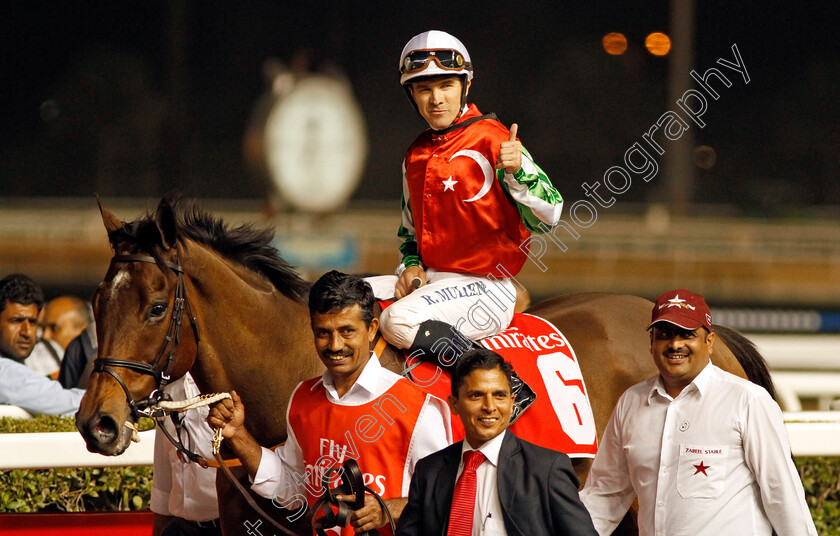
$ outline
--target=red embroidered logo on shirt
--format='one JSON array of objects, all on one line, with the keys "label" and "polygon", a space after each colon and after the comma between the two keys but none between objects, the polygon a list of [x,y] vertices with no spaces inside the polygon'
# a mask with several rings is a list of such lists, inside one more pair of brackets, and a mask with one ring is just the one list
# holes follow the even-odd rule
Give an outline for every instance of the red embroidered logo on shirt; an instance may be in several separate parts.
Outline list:
[{"label": "red embroidered logo on shirt", "polygon": [[710,466],[706,466],[704,465],[702,459],[699,465],[694,465],[692,466],[696,468],[695,475],[701,472],[706,476],[708,476],[707,472],[706,474],[706,469],[710,468]]}]

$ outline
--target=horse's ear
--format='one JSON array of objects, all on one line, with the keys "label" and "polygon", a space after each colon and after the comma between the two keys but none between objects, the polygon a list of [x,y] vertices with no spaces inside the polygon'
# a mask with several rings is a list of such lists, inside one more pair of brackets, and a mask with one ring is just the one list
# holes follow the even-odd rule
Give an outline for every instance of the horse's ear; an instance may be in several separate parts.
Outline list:
[{"label": "horse's ear", "polygon": [[116,230],[121,228],[123,224],[113,213],[103,206],[102,202],[98,195],[96,197],[97,201],[103,221],[106,230],[109,234]]},{"label": "horse's ear", "polygon": [[177,238],[177,222],[174,208],[172,206],[166,198],[163,198],[157,208],[155,216],[156,225],[160,233],[163,244],[167,249],[174,246]]}]

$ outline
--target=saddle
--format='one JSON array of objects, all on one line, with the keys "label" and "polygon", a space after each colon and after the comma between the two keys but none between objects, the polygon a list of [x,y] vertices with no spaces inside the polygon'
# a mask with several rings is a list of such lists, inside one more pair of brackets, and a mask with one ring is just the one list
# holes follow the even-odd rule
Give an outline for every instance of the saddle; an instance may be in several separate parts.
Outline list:
[{"label": "saddle", "polygon": [[[510,325],[498,334],[481,340],[477,343],[503,356],[527,385],[534,391],[535,399],[526,412],[510,425],[510,430],[520,438],[544,447],[563,452],[572,457],[593,458],[597,450],[597,435],[594,418],[583,377],[573,348],[561,331],[545,319],[526,313],[515,313]],[[443,400],[451,394],[450,376],[433,363],[423,362],[392,346],[386,351],[386,342],[379,337],[374,351],[387,368],[400,372],[421,389]],[[454,442],[466,437],[460,419],[453,416],[451,423]]]}]

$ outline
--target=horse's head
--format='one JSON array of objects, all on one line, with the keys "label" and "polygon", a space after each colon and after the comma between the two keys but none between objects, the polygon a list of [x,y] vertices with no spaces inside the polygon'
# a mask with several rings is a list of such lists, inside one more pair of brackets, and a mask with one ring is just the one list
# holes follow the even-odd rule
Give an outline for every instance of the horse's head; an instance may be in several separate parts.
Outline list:
[{"label": "horse's head", "polygon": [[100,204],[100,210],[114,254],[105,278],[92,297],[98,341],[98,356],[76,419],[76,424],[90,451],[110,455],[119,455],[128,447],[132,436],[132,424],[136,422],[139,410],[149,403],[149,397],[170,379],[182,376],[191,366],[197,351],[197,329],[195,325],[180,330],[181,324],[189,324],[192,316],[186,293],[181,265],[181,255],[184,245],[179,239],[176,215],[171,205],[164,199],[158,207],[155,216],[125,224]]}]

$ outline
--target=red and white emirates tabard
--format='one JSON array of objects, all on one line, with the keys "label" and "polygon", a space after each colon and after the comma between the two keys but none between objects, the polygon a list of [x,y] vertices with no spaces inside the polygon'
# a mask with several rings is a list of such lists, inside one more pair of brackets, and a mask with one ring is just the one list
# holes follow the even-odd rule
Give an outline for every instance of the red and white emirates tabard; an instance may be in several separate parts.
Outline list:
[{"label": "red and white emirates tabard", "polygon": [[[509,429],[518,437],[538,445],[565,453],[571,457],[594,457],[598,448],[595,422],[584,381],[574,351],[565,336],[554,325],[542,318],[528,314],[515,314],[509,327],[498,334],[481,340],[479,344],[498,353],[511,363],[514,370],[537,394],[536,400]],[[412,372],[412,381],[439,397],[446,397],[451,391],[451,379],[431,363],[421,363]],[[464,437],[464,430],[459,418],[452,418],[453,437],[456,442]]]},{"label": "red and white emirates tabard", "polygon": [[[522,222],[517,208],[497,179],[495,167],[501,143],[508,140],[509,130],[495,119],[483,119],[468,126],[439,136],[430,131],[424,132],[408,149],[405,160],[406,178],[419,252],[425,265],[440,271],[509,277],[519,272],[527,257],[527,240],[530,234]],[[460,121],[481,115],[475,105],[470,105]],[[497,265],[504,267],[506,274]]]},{"label": "red and white emirates tabard", "polygon": [[[364,483],[384,499],[402,497],[407,491],[410,475],[407,469],[409,451],[415,427],[429,395],[406,380],[398,381],[382,395],[371,402],[356,406],[340,405],[327,402],[325,388],[318,377],[301,383],[292,398],[289,409],[289,426],[294,429],[301,448],[306,470],[308,500],[310,507],[320,498],[311,492],[321,487],[321,476],[324,470],[335,465],[340,465],[348,458],[356,459],[364,476]],[[349,526],[342,529],[341,535],[352,536],[355,531]],[[380,534],[390,534],[390,526],[380,528]],[[340,480],[335,480],[334,485],[340,484]]]}]

